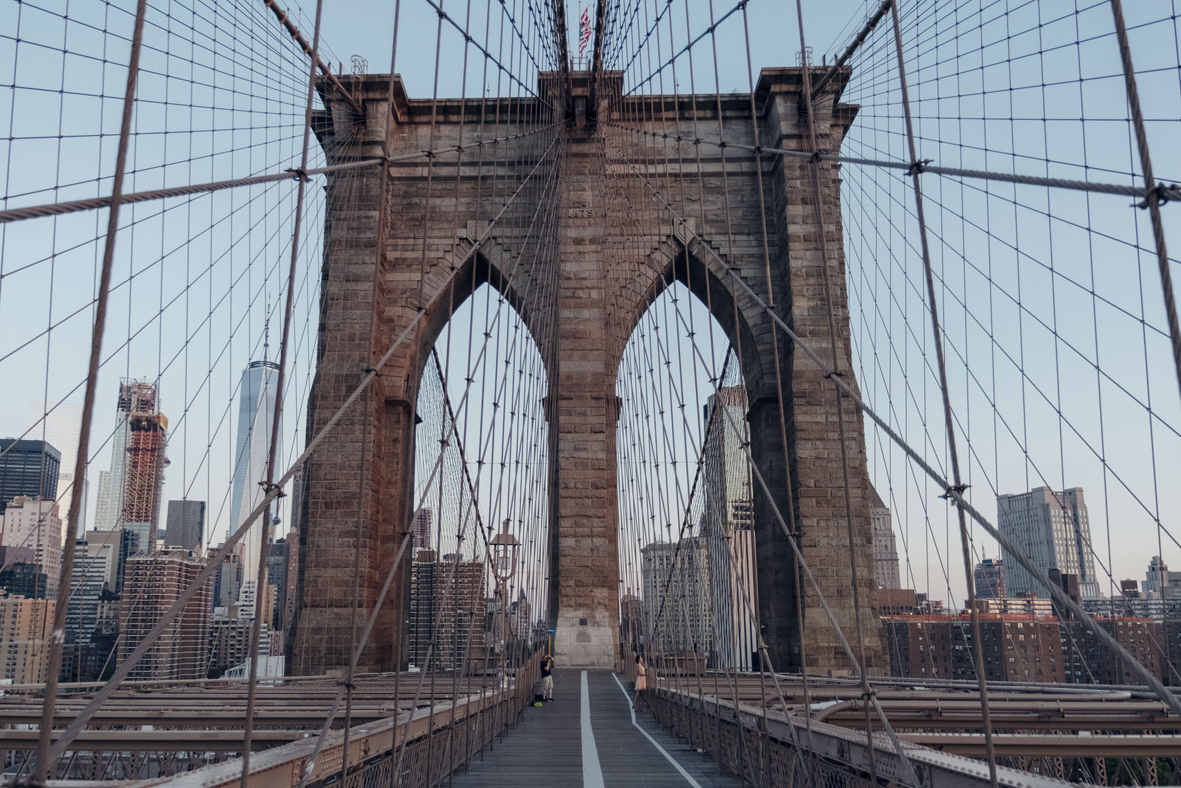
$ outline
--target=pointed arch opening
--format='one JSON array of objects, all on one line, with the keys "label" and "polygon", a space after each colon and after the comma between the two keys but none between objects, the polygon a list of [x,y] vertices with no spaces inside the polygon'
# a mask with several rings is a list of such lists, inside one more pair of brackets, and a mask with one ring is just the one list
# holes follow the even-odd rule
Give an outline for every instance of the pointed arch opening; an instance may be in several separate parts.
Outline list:
[{"label": "pointed arch opening", "polygon": [[[740,363],[736,345],[751,334],[740,317],[734,321],[734,302],[716,279],[700,265],[694,277],[694,257],[683,254],[679,273],[676,267],[649,288],[619,361],[615,385],[620,407],[617,436],[621,642],[623,651],[641,651],[653,658],[694,658],[711,667],[751,670],[757,663],[758,607],[753,486],[749,464],[748,389],[744,368],[757,372],[757,355],[748,366]],[[720,306],[731,318],[727,327],[715,316]]]},{"label": "pointed arch opening", "polygon": [[527,302],[497,280],[496,268],[486,262],[456,279],[476,284],[465,293],[457,287],[455,303],[423,349],[417,390],[411,527],[413,544],[408,654],[410,664],[424,669],[454,670],[465,664],[495,663],[535,642],[543,633],[537,623],[546,621],[549,573],[550,451],[549,424],[545,411],[550,376],[536,339],[548,340],[548,329],[527,326]]}]

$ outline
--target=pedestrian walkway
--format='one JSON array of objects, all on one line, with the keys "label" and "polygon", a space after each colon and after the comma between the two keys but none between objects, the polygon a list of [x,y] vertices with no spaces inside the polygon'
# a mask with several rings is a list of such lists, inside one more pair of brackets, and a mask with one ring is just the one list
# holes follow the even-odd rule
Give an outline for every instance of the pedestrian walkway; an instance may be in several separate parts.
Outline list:
[{"label": "pedestrian walkway", "polygon": [[610,671],[555,670],[554,677],[554,701],[540,708],[528,707],[523,719],[504,739],[475,757],[468,772],[455,774],[452,785],[465,788],[528,788],[532,786],[606,788],[649,786],[656,788],[739,788],[741,781],[731,774],[720,775],[714,763],[664,731],[645,714],[632,715],[631,708],[631,686]]}]

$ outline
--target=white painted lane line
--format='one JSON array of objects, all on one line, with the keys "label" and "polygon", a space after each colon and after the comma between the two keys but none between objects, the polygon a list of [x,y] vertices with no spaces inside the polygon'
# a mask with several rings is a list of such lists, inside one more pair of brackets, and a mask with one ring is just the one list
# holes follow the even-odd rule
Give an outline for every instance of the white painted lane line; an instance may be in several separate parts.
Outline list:
[{"label": "white painted lane line", "polygon": [[591,725],[590,706],[587,672],[582,670],[581,677],[581,745],[584,788],[604,788],[604,782]]},{"label": "white painted lane line", "polygon": [[[640,731],[657,750],[666,758],[688,783],[692,788],[701,788],[700,784],[651,736],[638,724],[634,708],[632,705],[633,699],[616,674],[612,672],[612,676],[615,680],[629,705],[632,725]],[[585,672],[584,674],[584,689],[585,687]]]}]

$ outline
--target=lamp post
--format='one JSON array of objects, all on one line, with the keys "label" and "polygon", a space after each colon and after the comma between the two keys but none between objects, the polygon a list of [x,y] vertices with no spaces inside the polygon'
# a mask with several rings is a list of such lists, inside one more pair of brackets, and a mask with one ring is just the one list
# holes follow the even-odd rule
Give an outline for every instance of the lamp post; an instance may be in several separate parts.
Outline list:
[{"label": "lamp post", "polygon": [[505,519],[502,524],[502,529],[490,541],[493,574],[499,584],[502,609],[500,639],[504,645],[506,665],[508,656],[506,630],[507,608],[507,583],[515,574],[520,543],[509,531],[509,519]]}]

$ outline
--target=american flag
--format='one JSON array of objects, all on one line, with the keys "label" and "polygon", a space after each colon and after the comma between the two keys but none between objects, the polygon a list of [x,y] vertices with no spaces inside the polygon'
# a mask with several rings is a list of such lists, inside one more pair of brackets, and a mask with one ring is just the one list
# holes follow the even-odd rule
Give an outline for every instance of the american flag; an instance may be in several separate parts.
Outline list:
[{"label": "american flag", "polygon": [[579,59],[582,59],[587,45],[591,36],[591,25],[588,9],[583,9],[580,19],[580,32],[579,55]]}]

